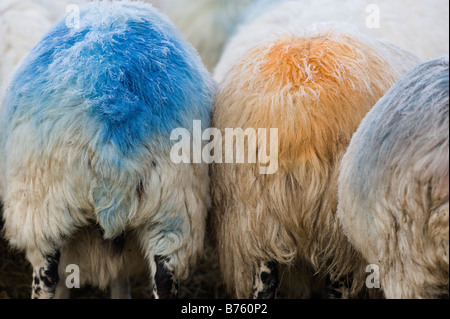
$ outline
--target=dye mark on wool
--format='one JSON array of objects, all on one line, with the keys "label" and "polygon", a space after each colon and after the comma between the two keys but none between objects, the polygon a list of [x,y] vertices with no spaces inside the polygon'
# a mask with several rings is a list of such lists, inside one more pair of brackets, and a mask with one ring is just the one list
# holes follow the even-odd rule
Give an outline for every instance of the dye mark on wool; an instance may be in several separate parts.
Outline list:
[{"label": "dye mark on wool", "polygon": [[[173,130],[170,136],[171,141],[179,141],[172,146],[170,154],[172,162],[176,164],[188,164],[190,163],[199,164],[203,162],[208,164],[215,163],[220,164],[224,163],[229,164],[259,164],[259,172],[263,175],[268,175],[275,174],[278,170],[278,154],[279,147],[278,132],[278,128],[245,128],[226,128],[222,131],[217,128],[208,128],[202,131],[202,122],[196,119],[193,123],[193,127],[192,134],[187,128],[178,128]],[[205,145],[205,141],[210,143]]]}]

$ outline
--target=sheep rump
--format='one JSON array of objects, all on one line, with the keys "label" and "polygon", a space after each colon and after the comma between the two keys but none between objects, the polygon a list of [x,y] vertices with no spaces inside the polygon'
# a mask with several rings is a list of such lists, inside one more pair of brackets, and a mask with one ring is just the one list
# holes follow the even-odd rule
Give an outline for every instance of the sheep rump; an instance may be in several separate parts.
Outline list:
[{"label": "sheep rump", "polygon": [[[62,249],[80,228],[98,224],[102,230],[104,239],[114,239],[131,230],[143,255],[152,268],[156,256],[165,256],[166,265],[177,278],[186,278],[189,267],[202,249],[206,214],[209,203],[209,181],[207,165],[174,164],[170,158],[170,150],[174,142],[170,140],[170,132],[177,127],[192,128],[192,120],[201,120],[205,126],[209,126],[211,109],[216,86],[194,49],[184,40],[168,19],[146,4],[125,1],[121,2],[95,2],[82,8],[80,29],[68,27],[62,19],[44,37],[25,60],[14,77],[1,112],[1,136],[0,145],[3,156],[0,165],[3,174],[5,235],[13,247],[25,251],[37,274],[46,264],[45,256],[58,257],[57,251]],[[53,291],[44,291],[42,296],[51,298]]]},{"label": "sheep rump", "polygon": [[449,277],[449,61],[448,56],[418,66],[399,81],[377,104],[366,117],[355,134],[343,159],[339,181],[339,201],[338,216],[349,239],[368,261],[380,267],[381,287],[388,298],[425,298],[448,297]]}]

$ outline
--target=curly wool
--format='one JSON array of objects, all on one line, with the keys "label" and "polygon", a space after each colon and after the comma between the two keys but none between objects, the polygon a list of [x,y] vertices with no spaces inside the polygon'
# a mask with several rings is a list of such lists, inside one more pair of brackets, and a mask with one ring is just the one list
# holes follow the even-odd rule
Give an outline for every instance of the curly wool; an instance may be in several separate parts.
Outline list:
[{"label": "curly wool", "polygon": [[449,280],[449,60],[448,56],[420,65],[400,80],[375,106],[364,120],[352,140],[343,160],[339,180],[339,203],[338,216],[350,240],[369,262],[380,266],[382,288],[388,298],[432,298],[448,296]]}]

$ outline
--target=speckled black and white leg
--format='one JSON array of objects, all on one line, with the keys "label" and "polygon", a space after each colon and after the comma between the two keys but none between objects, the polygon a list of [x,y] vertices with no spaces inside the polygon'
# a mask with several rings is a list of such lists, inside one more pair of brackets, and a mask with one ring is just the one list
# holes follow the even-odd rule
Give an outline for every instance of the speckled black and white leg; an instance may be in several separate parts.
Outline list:
[{"label": "speckled black and white leg", "polygon": [[327,278],[327,291],[326,295],[327,299],[348,299],[350,294],[351,284],[352,284],[350,279],[344,278],[338,280],[332,281],[330,275],[328,275]]},{"label": "speckled black and white leg", "polygon": [[169,265],[167,257],[155,256],[150,268],[151,268],[151,273],[153,285],[153,294],[156,299],[178,299],[178,281],[174,274],[174,272]]},{"label": "speckled black and white leg", "polygon": [[52,299],[55,294],[56,288],[59,282],[58,266],[60,257],[60,253],[59,251],[52,254],[44,257],[41,265],[33,265],[32,299]]},{"label": "speckled black and white leg", "polygon": [[277,264],[276,262],[261,262],[257,268],[256,266],[253,284],[253,297],[256,299],[274,299],[279,286],[279,280]]}]

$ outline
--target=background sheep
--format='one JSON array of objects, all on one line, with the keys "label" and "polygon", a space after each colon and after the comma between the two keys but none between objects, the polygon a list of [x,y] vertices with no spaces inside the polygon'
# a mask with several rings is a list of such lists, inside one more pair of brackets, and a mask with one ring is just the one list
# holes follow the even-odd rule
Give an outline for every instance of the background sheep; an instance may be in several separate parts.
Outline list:
[{"label": "background sheep", "polygon": [[449,60],[447,56],[419,66],[405,76],[381,99],[367,116],[354,136],[343,159],[339,183],[339,205],[338,216],[350,240],[369,262],[380,267],[382,288],[388,298],[423,298],[448,297],[449,279]]},{"label": "background sheep", "polygon": [[[34,269],[33,297],[48,298],[53,296],[58,282],[58,263],[79,229],[98,223],[103,239],[115,242],[135,238],[139,252],[147,261],[154,284],[155,297],[173,297],[176,293],[176,280],[187,276],[188,268],[202,249],[205,219],[208,202],[208,171],[206,165],[175,165],[170,159],[170,132],[177,127],[191,128],[195,118],[208,127],[215,85],[193,48],[186,43],[168,20],[148,5],[128,2],[116,3],[101,2],[87,5],[81,12],[81,29],[71,29],[62,21],[52,28],[28,56],[14,77],[1,114],[1,143],[4,196],[5,235],[13,247],[26,251],[27,257]],[[117,271],[107,270],[101,284],[106,285]],[[123,263],[113,263],[113,267],[121,268]]]},{"label": "background sheep", "polygon": [[[226,73],[245,53],[247,49],[265,40],[268,30],[273,33],[282,32],[283,24],[296,23],[303,29],[316,22],[339,21],[348,22],[358,26],[360,31],[369,36],[387,39],[402,48],[411,51],[423,59],[436,58],[444,54],[448,54],[449,42],[449,3],[445,0],[344,0],[340,1],[328,0],[318,0],[276,1],[260,0],[252,5],[248,10],[244,24],[256,21],[252,25],[260,30],[251,30],[251,25],[244,26],[247,32],[242,32],[230,39],[229,44],[225,47],[223,55],[214,72],[216,80],[221,81]],[[273,9],[275,3],[284,8],[285,15],[261,14]],[[377,13],[373,10],[379,10],[379,25],[375,25]],[[252,35],[247,37],[247,33]]]},{"label": "background sheep", "polygon": [[254,0],[168,0],[161,5],[163,9],[178,28],[194,46],[198,51],[208,69],[212,71],[220,57],[224,46],[228,39],[234,32],[236,27],[239,23],[243,12]]},{"label": "background sheep", "polygon": [[[223,131],[227,128],[278,128],[278,171],[272,175],[261,175],[258,164],[212,164],[213,219],[222,272],[230,289],[238,298],[254,296],[260,298],[273,297],[277,286],[276,263],[291,265],[298,260],[311,264],[316,271],[322,271],[336,278],[365,271],[366,263],[348,242],[336,219],[338,166],[352,135],[367,112],[398,78],[419,62],[415,57],[387,42],[371,40],[359,34],[347,25],[337,24],[320,24],[304,30],[293,18],[283,19],[292,12],[279,8],[269,14],[281,21],[278,29],[257,28],[263,18],[240,30],[250,39],[256,32],[266,31],[265,41],[249,49],[243,58],[233,65],[220,84],[213,115],[213,126]],[[356,295],[364,282],[361,277],[355,276],[352,294]],[[258,141],[258,150],[263,145]],[[225,152],[236,152],[226,148]]]}]

